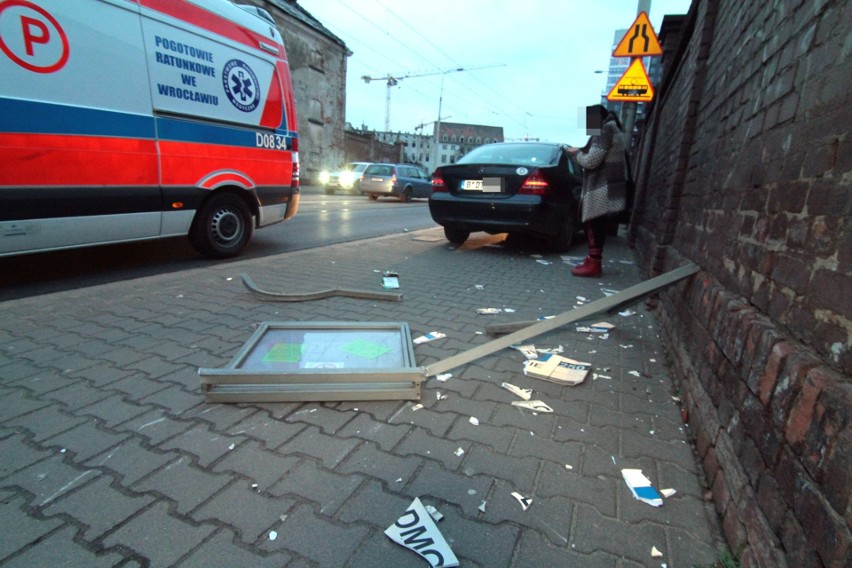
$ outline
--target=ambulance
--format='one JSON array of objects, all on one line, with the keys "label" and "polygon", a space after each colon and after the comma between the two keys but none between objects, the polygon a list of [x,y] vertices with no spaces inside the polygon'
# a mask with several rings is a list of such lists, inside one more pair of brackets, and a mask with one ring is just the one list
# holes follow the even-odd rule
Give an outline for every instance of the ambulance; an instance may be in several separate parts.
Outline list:
[{"label": "ambulance", "polygon": [[292,85],[284,43],[270,14],[257,7],[236,5],[228,0],[0,0],[0,256],[185,235],[200,253],[213,259],[238,256],[255,229],[294,217],[299,205],[298,131]]}]

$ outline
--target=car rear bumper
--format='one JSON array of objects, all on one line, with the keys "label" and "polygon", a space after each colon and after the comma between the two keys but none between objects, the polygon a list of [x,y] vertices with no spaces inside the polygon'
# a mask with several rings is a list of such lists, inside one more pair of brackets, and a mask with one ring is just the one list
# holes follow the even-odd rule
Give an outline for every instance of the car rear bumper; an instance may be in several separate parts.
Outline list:
[{"label": "car rear bumper", "polygon": [[440,225],[471,231],[483,231],[491,233],[506,232],[520,232],[533,235],[549,236],[558,234],[563,226],[568,215],[576,215],[574,207],[567,203],[543,203],[539,196],[531,195],[516,195],[505,199],[465,198],[445,193],[434,193],[429,201],[430,213],[434,221]]}]

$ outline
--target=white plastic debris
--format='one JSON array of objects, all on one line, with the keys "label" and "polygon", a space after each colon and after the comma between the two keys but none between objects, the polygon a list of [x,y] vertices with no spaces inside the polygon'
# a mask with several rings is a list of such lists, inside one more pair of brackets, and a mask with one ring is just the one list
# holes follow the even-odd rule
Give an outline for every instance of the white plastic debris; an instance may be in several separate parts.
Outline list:
[{"label": "white plastic debris", "polygon": [[478,290],[484,290],[484,285],[478,284],[476,284],[475,287]]},{"label": "white plastic debris", "polygon": [[660,558],[663,556],[662,552],[658,550],[655,546],[652,546],[651,553],[651,557],[654,558]]},{"label": "white plastic debris", "polygon": [[618,312],[619,315],[623,317],[629,317],[635,315],[637,312],[627,309],[629,310],[625,310]]},{"label": "white plastic debris", "polygon": [[487,501],[483,500],[481,504],[479,505],[478,510],[483,513],[487,512],[486,511],[486,507]]},{"label": "white plastic debris", "polygon": [[477,313],[483,315],[493,315],[501,313],[502,310],[498,308],[479,308],[478,310],[477,308]]},{"label": "white plastic debris", "polygon": [[501,384],[501,387],[509,391],[523,400],[528,401],[531,399],[532,389],[524,389],[512,384],[505,382]]},{"label": "white plastic debris", "polygon": [[416,346],[417,345],[425,343],[438,339],[445,338],[446,336],[445,334],[437,331],[433,331],[428,333],[414,339],[413,342]]},{"label": "white plastic debris", "polygon": [[637,377],[641,377],[641,373],[637,371],[633,370],[634,371],[629,371],[628,374]]},{"label": "white plastic debris", "polygon": [[661,489],[660,492],[664,498],[669,498],[671,497],[677,493],[675,489],[671,488],[667,488],[665,489]]},{"label": "white plastic debris", "polygon": [[622,348],[627,349],[635,347],[631,344],[620,344],[619,346]]},{"label": "white plastic debris", "polygon": [[479,425],[479,420],[476,418],[472,416],[469,419],[470,424],[477,426]]},{"label": "white plastic debris", "polygon": [[545,413],[552,413],[554,410],[541,400],[531,400],[529,401],[512,401],[512,406],[523,408],[536,412]]},{"label": "white plastic debris", "polygon": [[440,522],[444,517],[434,506],[430,505],[426,505],[425,508],[429,514],[435,522]]},{"label": "white plastic debris", "polygon": [[445,373],[437,375],[436,374],[436,379],[441,382],[445,382],[451,378],[453,374],[449,373]]},{"label": "white plastic debris", "polygon": [[523,496],[517,492],[512,492],[512,496],[520,503],[525,512],[530,506],[532,502],[532,498],[527,498]]},{"label": "white plastic debris", "polygon": [[454,453],[457,457],[460,457],[466,452],[462,449],[464,448],[459,447]]},{"label": "white plastic debris", "polygon": [[411,407],[412,411],[416,411],[423,408],[423,405],[418,403],[419,404],[416,404]]},{"label": "white plastic debris", "polygon": [[458,560],[435,524],[431,517],[418,498],[415,498],[403,515],[392,525],[384,531],[386,536],[398,544],[411,550],[427,560],[432,568],[441,567],[453,568],[459,565]]},{"label": "white plastic debris", "polygon": [[268,537],[270,541],[273,541],[277,539],[278,534],[277,532],[273,530],[274,531],[270,531]]},{"label": "white plastic debris", "polygon": [[573,466],[569,465],[570,464],[565,464],[565,468],[569,470],[573,470]]},{"label": "white plastic debris", "polygon": [[642,471],[638,469],[622,469],[622,474],[625,481],[635,498],[655,507],[662,506],[663,502],[662,497],[652,485],[649,479],[643,475]]}]

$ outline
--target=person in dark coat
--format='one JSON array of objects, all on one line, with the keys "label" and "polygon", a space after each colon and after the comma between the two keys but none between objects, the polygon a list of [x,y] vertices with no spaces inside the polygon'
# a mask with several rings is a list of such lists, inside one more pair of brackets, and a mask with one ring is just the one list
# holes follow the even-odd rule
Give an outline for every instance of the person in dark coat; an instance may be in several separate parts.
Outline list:
[{"label": "person in dark coat", "polygon": [[583,184],[581,198],[581,216],[588,242],[588,254],[583,263],[572,269],[572,275],[597,278],[602,272],[601,262],[605,238],[606,217],[626,209],[626,178],[624,136],[620,122],[615,114],[609,111],[602,105],[587,106],[587,132],[591,134],[589,141],[583,148],[568,147],[568,151],[583,168]]}]

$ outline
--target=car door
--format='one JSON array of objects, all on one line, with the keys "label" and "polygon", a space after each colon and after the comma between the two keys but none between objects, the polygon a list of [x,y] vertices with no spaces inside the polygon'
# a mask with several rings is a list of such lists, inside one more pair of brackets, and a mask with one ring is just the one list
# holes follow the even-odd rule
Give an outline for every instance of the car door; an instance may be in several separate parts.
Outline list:
[{"label": "car door", "polygon": [[431,178],[427,178],[425,172],[419,168],[413,167],[411,169],[412,180],[413,179],[412,185],[414,189],[413,193],[415,197],[422,198],[427,198],[431,196],[432,190]]}]

